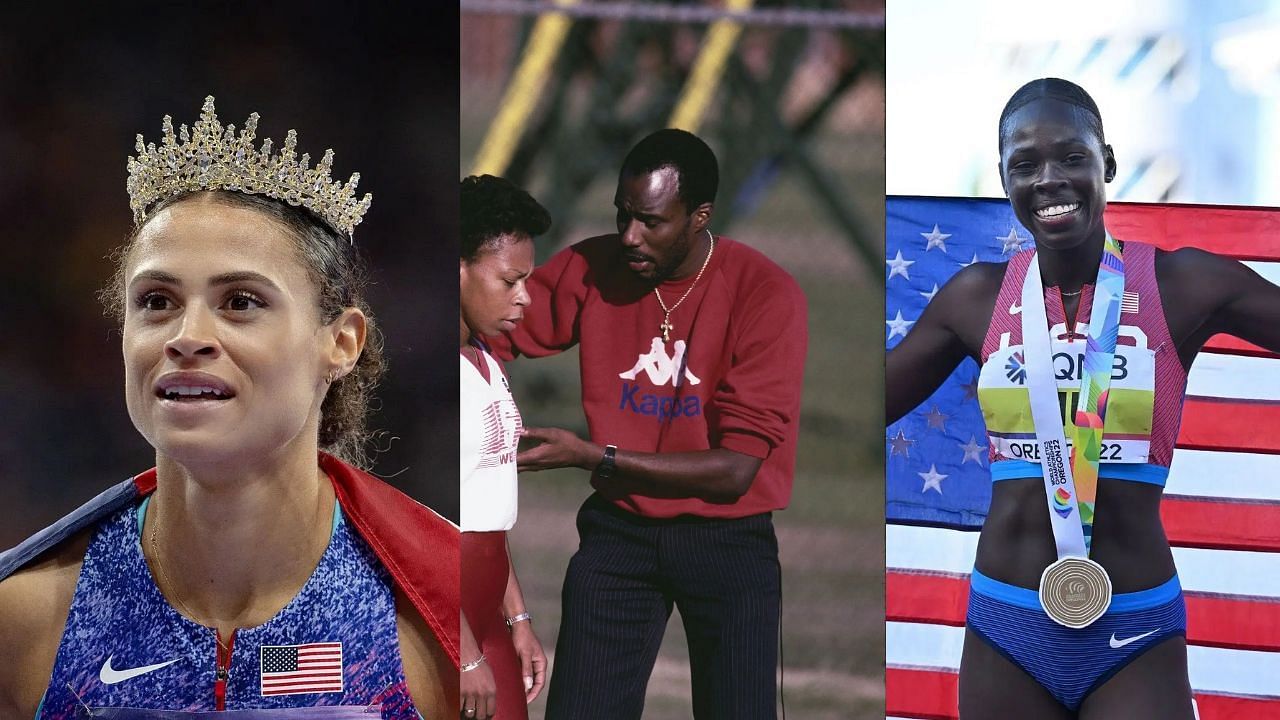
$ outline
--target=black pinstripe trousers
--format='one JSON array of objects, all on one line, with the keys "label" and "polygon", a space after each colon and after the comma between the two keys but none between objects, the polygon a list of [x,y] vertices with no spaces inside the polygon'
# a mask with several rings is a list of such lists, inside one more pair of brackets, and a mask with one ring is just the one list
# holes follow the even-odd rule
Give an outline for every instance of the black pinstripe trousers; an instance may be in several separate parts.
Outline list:
[{"label": "black pinstripe trousers", "polygon": [[673,605],[679,610],[689,643],[693,714],[699,720],[776,718],[776,683],[780,579],[776,538],[769,513],[737,519],[685,518],[657,520],[635,516],[593,495],[583,505],[576,519],[581,545],[569,563],[562,594],[562,614],[546,711],[546,720],[638,720],[642,713],[646,688]]}]

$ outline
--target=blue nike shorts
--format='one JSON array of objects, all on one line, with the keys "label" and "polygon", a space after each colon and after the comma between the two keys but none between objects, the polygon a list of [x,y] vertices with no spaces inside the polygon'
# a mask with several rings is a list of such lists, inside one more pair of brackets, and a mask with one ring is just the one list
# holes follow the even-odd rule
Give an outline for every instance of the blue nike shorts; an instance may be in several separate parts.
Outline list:
[{"label": "blue nike shorts", "polygon": [[1045,614],[1036,591],[1007,584],[988,577],[973,569],[966,625],[994,649],[1030,675],[1068,709],[1076,712],[1085,697],[1148,649],[1173,636],[1186,636],[1185,603],[1177,576],[1154,588],[1137,592],[1114,595],[1108,611],[1089,627],[1073,630],[1058,624]]}]

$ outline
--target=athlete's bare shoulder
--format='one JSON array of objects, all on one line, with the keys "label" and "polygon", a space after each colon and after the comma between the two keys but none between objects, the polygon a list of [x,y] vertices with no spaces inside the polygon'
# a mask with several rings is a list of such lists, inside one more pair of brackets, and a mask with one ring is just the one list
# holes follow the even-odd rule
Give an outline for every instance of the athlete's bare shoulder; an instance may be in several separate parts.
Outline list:
[{"label": "athlete's bare shoulder", "polygon": [[1280,317],[1280,289],[1242,262],[1196,248],[1183,248],[1173,251],[1158,251],[1155,258],[1155,271],[1169,330],[1189,367],[1189,359],[1209,337],[1216,333],[1228,333],[1270,349],[1280,346],[1280,329],[1276,326]]},{"label": "athlete's bare shoulder", "polygon": [[406,597],[397,589],[396,593],[397,625],[402,661],[410,692],[419,713],[426,718],[457,716],[459,706],[458,671],[448,657],[425,621],[413,608]]},{"label": "athlete's bare shoulder", "polygon": [[1008,263],[975,263],[961,269],[936,293],[920,317],[910,322],[913,326],[904,338],[886,357],[885,391],[886,399],[886,421],[892,423],[927,398],[967,356],[978,360]]},{"label": "athlete's bare shoulder", "polygon": [[1008,266],[1008,262],[978,262],[967,266],[958,271],[938,293],[930,304],[931,309],[935,308],[941,312],[941,319],[964,343],[970,355],[975,357],[979,353]]},{"label": "athlete's bare shoulder", "polygon": [[2,717],[33,717],[49,680],[91,533],[84,530],[0,583],[0,712]]}]

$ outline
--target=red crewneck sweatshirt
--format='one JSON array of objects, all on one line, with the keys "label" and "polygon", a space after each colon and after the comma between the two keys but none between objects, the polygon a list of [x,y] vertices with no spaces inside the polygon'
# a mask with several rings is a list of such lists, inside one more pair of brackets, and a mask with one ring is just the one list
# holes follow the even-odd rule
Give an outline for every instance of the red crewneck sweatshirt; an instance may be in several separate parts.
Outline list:
[{"label": "red crewneck sweatshirt", "polygon": [[702,278],[663,282],[657,289],[669,309],[693,286],[669,317],[674,329],[665,343],[660,328],[664,315],[652,288],[645,285],[625,266],[616,234],[588,239],[562,251],[534,272],[528,286],[531,299],[524,322],[509,336],[514,350],[499,338],[494,350],[503,356],[545,357],[579,344],[583,407],[593,442],[641,452],[678,452],[725,448],[763,460],[749,491],[731,505],[693,498],[656,498],[633,494],[615,502],[622,508],[646,517],[667,518],[685,515],[732,518],[781,509],[788,505],[793,482],[802,380],[808,338],[806,298],[792,277],[757,250],[720,236]]}]

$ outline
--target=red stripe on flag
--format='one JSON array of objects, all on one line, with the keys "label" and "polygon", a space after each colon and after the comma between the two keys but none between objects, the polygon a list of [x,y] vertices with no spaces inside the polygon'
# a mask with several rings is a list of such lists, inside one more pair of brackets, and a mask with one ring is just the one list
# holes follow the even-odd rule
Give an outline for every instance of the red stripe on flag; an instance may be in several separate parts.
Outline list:
[{"label": "red stripe on flag", "polygon": [[1166,495],[1161,504],[1161,516],[1165,530],[1171,544],[1175,546],[1272,552],[1280,551],[1280,501],[1209,499]]},{"label": "red stripe on flag", "polygon": [[1211,337],[1203,347],[1203,350],[1217,353],[1271,358],[1280,357],[1259,346],[1236,337],[1224,334],[1218,334]]},{"label": "red stripe on flag", "polygon": [[[886,668],[886,715],[929,720],[953,720],[958,717],[958,674],[947,670]],[[1195,693],[1200,720],[1257,720],[1280,719],[1280,697],[1246,697],[1204,693]]]},{"label": "red stripe on flag", "polygon": [[891,570],[886,573],[886,615],[888,621],[924,622],[958,626],[963,625],[968,602],[969,588],[968,577],[944,573],[920,572]]},{"label": "red stripe on flag", "polygon": [[[1253,597],[1199,594],[1192,592],[1186,595],[1188,619],[1188,642],[1195,645],[1247,650],[1280,651],[1280,600]],[[886,573],[886,617],[887,621],[920,622],[951,626],[963,626],[967,608],[969,583],[967,577],[895,570]]]},{"label": "red stripe on flag", "polygon": [[269,673],[264,676],[263,683],[275,683],[281,680],[290,680],[298,678],[317,678],[327,680],[332,680],[339,675],[332,670],[306,670],[295,673]]},{"label": "red stripe on flag", "polygon": [[341,680],[337,680],[333,678],[323,678],[319,679],[296,679],[292,680],[274,679],[268,679],[263,682],[263,688],[296,687],[305,687],[335,685],[342,685]]},{"label": "red stripe on flag", "polygon": [[1106,227],[1119,238],[1144,242],[1166,249],[1194,246],[1239,259],[1274,261],[1280,259],[1280,213],[1276,209],[1193,205],[1152,205],[1108,202],[1105,212]]},{"label": "red stripe on flag", "polygon": [[1206,594],[1191,592],[1186,594],[1188,624],[1188,642],[1197,645],[1249,650],[1270,651],[1280,650],[1280,600],[1267,598]]},{"label": "red stripe on flag", "polygon": [[1280,403],[1272,402],[1234,400],[1188,396],[1184,404],[1184,411],[1177,446],[1195,449],[1236,451],[1280,454],[1280,432],[1259,432],[1260,428],[1280,428]]},{"label": "red stripe on flag", "polygon": [[337,684],[319,685],[315,687],[298,688],[293,686],[278,688],[262,688],[262,694],[269,697],[269,694],[301,694],[324,693],[338,693],[342,692],[342,682]]},{"label": "red stripe on flag", "polygon": [[885,689],[886,715],[898,717],[917,718],[928,720],[951,720],[958,717],[958,673],[940,670],[908,669],[890,667],[885,670]]},{"label": "red stripe on flag", "polygon": [[1195,694],[1200,720],[1273,720],[1280,719],[1280,698],[1232,696],[1204,693]]}]

